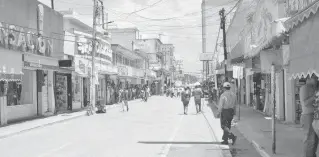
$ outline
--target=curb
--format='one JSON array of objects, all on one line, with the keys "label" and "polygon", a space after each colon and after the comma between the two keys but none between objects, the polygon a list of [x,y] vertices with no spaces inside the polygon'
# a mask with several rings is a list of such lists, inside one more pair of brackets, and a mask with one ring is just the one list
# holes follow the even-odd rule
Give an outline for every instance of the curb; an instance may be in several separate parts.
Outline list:
[{"label": "curb", "polygon": [[[244,138],[248,140],[249,142],[256,150],[262,157],[271,157],[257,142],[253,140],[249,140],[245,134],[240,130],[238,126],[236,126],[237,130],[244,136]],[[230,156],[228,154],[225,156],[224,155],[223,153],[223,157],[227,157],[232,157],[231,153],[229,151]],[[218,108],[219,107],[215,104],[214,106]],[[224,153],[224,150],[223,151]]]},{"label": "curb", "polygon": [[244,138],[248,140],[248,141],[255,149],[262,157],[272,157],[264,150],[265,149],[261,147],[256,141],[248,139],[248,138],[241,130],[238,126],[236,126],[237,130],[244,136]]},{"label": "curb", "polygon": [[253,140],[251,142],[252,144],[258,152],[262,157],[272,157],[261,147],[260,146],[258,143]]},{"label": "curb", "polygon": [[[4,139],[10,137],[23,133],[33,130],[41,128],[52,125],[59,123],[60,123],[71,120],[82,117],[87,115],[86,110],[84,111],[80,111],[83,112],[83,113],[69,118],[55,121],[40,125],[36,126],[26,129],[15,132],[9,133],[5,135],[0,135],[0,139]],[[105,110],[109,110],[120,106],[121,105],[111,105]]]},{"label": "curb", "polygon": [[26,129],[15,132],[9,133],[5,135],[0,136],[0,139],[4,139],[10,137],[26,132],[36,129],[52,125],[63,122],[78,118],[86,115],[86,112],[84,111],[82,112],[84,113],[70,118],[56,121],[48,123],[41,125],[36,126]]}]

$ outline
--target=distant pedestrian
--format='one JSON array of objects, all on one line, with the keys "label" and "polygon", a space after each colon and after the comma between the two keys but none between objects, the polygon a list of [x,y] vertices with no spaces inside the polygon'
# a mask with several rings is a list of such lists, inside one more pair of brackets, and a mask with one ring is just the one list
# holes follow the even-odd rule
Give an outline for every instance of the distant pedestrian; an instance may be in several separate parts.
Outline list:
[{"label": "distant pedestrian", "polygon": [[223,86],[225,90],[223,94],[221,95],[219,105],[218,112],[219,110],[218,116],[220,116],[221,123],[221,127],[223,130],[223,135],[222,140],[223,138],[222,144],[228,144],[228,139],[232,139],[232,144],[234,145],[236,141],[237,137],[230,131],[231,127],[231,123],[236,111],[235,109],[236,105],[236,97],[233,92],[230,91],[231,87],[231,85],[229,82],[225,82],[223,85]]},{"label": "distant pedestrian", "polygon": [[307,78],[306,83],[306,84],[301,87],[299,95],[300,95],[300,101],[302,109],[301,120],[301,122],[305,137],[303,143],[303,156],[301,157],[316,157],[316,153],[318,145],[318,137],[316,134],[312,125],[314,118],[315,104],[316,94],[315,96],[317,82],[317,78],[314,74],[311,78]]},{"label": "distant pedestrian", "polygon": [[125,111],[125,107],[127,112],[129,111],[128,100],[129,102],[129,92],[127,88],[122,92],[123,107],[123,112]]},{"label": "distant pedestrian", "polygon": [[182,93],[181,98],[181,100],[183,104],[184,110],[184,114],[187,115],[189,102],[190,100],[191,95],[190,88],[188,87],[186,87]]},{"label": "distant pedestrian", "polygon": [[197,113],[200,113],[201,111],[201,98],[203,97],[203,93],[201,88],[199,87],[201,86],[196,86],[194,92],[194,99]]}]

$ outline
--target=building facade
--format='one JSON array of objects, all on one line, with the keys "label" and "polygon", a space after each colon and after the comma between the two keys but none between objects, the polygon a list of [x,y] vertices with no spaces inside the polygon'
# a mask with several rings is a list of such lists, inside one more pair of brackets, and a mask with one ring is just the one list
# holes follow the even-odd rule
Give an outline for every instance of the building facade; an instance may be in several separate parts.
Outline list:
[{"label": "building facade", "polygon": [[[33,0],[27,2],[22,0],[12,0],[5,3],[0,12],[2,12],[1,20],[1,51],[2,55],[0,65],[1,63],[1,99],[0,103],[1,107],[1,124],[6,124],[12,122],[44,115],[52,115],[55,111],[55,73],[60,72],[68,72],[68,69],[63,69],[59,67],[59,61],[56,56],[63,51],[63,19],[62,15],[37,1]],[[16,10],[15,14],[5,14],[12,11]]]},{"label": "building facade", "polygon": [[92,74],[92,36],[90,32],[94,29],[80,20],[77,16],[78,14],[72,10],[68,11],[62,11],[64,18],[65,39],[64,54],[62,58],[68,60],[72,60],[72,66],[74,70],[72,73],[72,94],[73,110],[82,109],[80,108],[86,107],[92,93],[90,86],[92,82],[92,75],[94,75],[95,81],[95,99],[102,104],[110,104],[111,100],[111,76],[117,74],[117,67],[112,64],[112,51],[110,42],[110,38],[101,31],[97,31],[96,53],[95,58],[95,74]]}]

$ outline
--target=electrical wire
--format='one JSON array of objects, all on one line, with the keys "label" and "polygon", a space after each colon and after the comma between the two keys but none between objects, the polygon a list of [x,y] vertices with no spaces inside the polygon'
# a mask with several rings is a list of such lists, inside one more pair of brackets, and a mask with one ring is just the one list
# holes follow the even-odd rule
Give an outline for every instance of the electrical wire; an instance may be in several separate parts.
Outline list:
[{"label": "electrical wire", "polygon": [[126,18],[126,19],[133,14],[135,14],[142,11],[153,7],[162,2],[164,0],[158,0],[158,1],[148,6],[133,12],[129,13],[129,14]]}]

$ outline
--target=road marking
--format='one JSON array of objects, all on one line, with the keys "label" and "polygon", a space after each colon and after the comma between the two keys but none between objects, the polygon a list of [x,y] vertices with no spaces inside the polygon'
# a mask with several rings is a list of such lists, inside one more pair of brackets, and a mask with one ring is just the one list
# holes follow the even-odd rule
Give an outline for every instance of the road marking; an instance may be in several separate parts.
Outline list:
[{"label": "road marking", "polygon": [[[183,114],[180,118],[179,123],[178,123],[176,128],[175,129],[169,140],[169,142],[172,142],[175,138],[180,128],[182,121],[184,117],[184,116]],[[171,146],[172,144],[170,143],[165,145],[164,144],[162,151],[160,153],[160,157],[167,157],[168,154]]]},{"label": "road marking", "polygon": [[66,143],[59,147],[51,150],[45,153],[38,156],[39,157],[45,157],[51,155],[56,152],[63,149],[64,148],[72,144],[71,143],[71,142],[67,143]]}]

